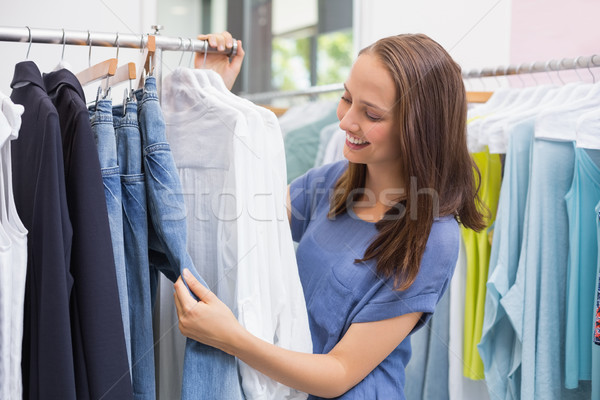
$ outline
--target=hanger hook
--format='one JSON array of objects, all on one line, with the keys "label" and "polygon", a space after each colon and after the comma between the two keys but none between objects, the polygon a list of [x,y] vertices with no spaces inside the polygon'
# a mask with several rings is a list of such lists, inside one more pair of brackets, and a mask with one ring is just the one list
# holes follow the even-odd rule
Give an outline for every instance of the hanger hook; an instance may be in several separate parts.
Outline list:
[{"label": "hanger hook", "polygon": [[550,60],[545,63],[545,71],[550,79],[551,83],[554,84],[554,82],[550,73],[551,69],[552,70],[550,65],[551,61],[552,60]]},{"label": "hanger hook", "polygon": [[493,76],[499,88],[501,85],[501,83],[498,77],[498,72],[499,66],[496,66],[493,70]]},{"label": "hanger hook", "polygon": [[207,38],[205,41],[205,44],[206,42],[204,49],[204,55],[202,67],[204,70],[206,63],[207,58],[209,43]]},{"label": "hanger hook", "polygon": [[565,83],[560,75],[560,71],[561,69],[562,63],[557,60],[551,60],[550,63],[550,67],[553,71],[552,64],[553,61],[557,63],[558,63],[557,68],[555,71],[557,72],[557,76],[562,85],[566,84]]},{"label": "hanger hook", "polygon": [[194,56],[194,51],[195,49],[193,41],[191,38],[188,38],[190,43],[190,57],[188,65],[189,68],[192,68]]},{"label": "hanger hook", "polygon": [[521,71],[524,66],[523,63],[520,63],[516,69],[516,73],[517,77],[521,83],[523,88],[526,87],[526,84],[522,77],[522,73]]},{"label": "hanger hook", "polygon": [[591,75],[592,75],[593,83],[595,83],[595,76],[592,72],[590,66],[590,65],[592,62],[595,55],[592,55],[589,59],[587,65],[588,70]]},{"label": "hanger hook", "polygon": [[116,38],[115,42],[117,50],[116,51],[116,58],[118,62],[119,54],[119,34],[117,31],[116,36]]},{"label": "hanger hook", "polygon": [[91,60],[92,44],[92,40],[90,31],[89,30],[87,31],[88,35],[88,41],[89,47],[88,62],[88,66],[91,67]]},{"label": "hanger hook", "polygon": [[479,80],[482,86],[482,91],[486,91],[487,86],[486,85],[485,81],[482,74],[483,74],[483,68],[482,68],[477,71],[475,71],[476,76]]},{"label": "hanger hook", "polygon": [[580,68],[579,63],[579,59],[580,61],[581,56],[579,56],[575,58],[574,63],[574,70],[579,80],[581,81],[583,80],[580,74],[579,73],[578,69]]},{"label": "hanger hook", "polygon": [[66,37],[64,28],[62,28],[62,43],[63,45],[61,57],[61,63],[64,60],[64,56],[66,44]]},{"label": "hanger hook", "polygon": [[529,73],[536,86],[539,85],[539,84],[535,78],[534,72],[535,74],[534,66],[535,68],[535,62],[532,62],[529,66]]},{"label": "hanger hook", "polygon": [[181,66],[181,62],[182,62],[185,51],[185,50],[182,37],[179,37],[180,42],[179,49],[181,49],[181,55],[180,57],[179,64],[177,65]]},{"label": "hanger hook", "polygon": [[28,27],[30,26],[26,26],[27,30],[28,28],[29,44],[28,49],[26,55],[26,59],[28,59],[32,43],[32,36],[31,29]]}]

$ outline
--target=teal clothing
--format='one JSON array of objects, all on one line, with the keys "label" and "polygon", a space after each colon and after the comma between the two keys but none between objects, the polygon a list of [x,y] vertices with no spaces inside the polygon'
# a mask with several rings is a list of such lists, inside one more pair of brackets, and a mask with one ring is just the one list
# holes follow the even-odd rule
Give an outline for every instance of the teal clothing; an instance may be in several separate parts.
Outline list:
[{"label": "teal clothing", "polygon": [[486,382],[491,399],[518,399],[520,390],[519,379],[520,370],[518,365],[513,365],[512,349],[515,344],[515,332],[501,301],[515,282],[523,238],[523,224],[529,181],[530,153],[534,135],[534,118],[530,118],[509,128],[508,145],[505,161],[504,172],[493,236],[489,267],[482,336],[478,348],[483,363]]},{"label": "teal clothing", "polygon": [[320,135],[322,128],[338,121],[336,109],[332,109],[327,115],[320,119],[287,133],[284,138],[284,144],[286,159],[287,173],[288,183],[290,183],[296,178],[302,175],[314,166],[318,151],[321,139]]},{"label": "teal clothing", "polygon": [[[600,373],[600,362],[600,251],[598,255],[596,277],[597,299],[595,316],[592,317],[595,321],[595,329],[594,333],[596,341],[595,342],[596,346],[593,346],[592,353],[592,371],[595,373],[594,378],[598,377]],[[600,248],[600,201],[595,208],[596,234],[598,248]],[[596,379],[592,379],[592,399],[600,399],[600,382]]]},{"label": "teal clothing", "polygon": [[515,283],[501,301],[515,330],[516,340],[512,350],[514,354],[513,365],[520,365],[521,399],[536,399],[553,400],[580,399],[589,394],[589,390],[569,390],[564,388],[565,336],[563,328],[566,322],[565,303],[568,254],[568,219],[564,197],[570,188],[573,179],[574,157],[573,143],[535,138],[532,147],[529,190],[526,203],[523,241]]},{"label": "teal clothing", "polygon": [[314,164],[314,167],[318,167],[324,164],[324,159],[326,152],[327,147],[331,139],[336,133],[339,134],[343,133],[339,127],[339,120],[322,128],[320,134],[320,140],[317,153]]},{"label": "teal clothing", "polygon": [[565,197],[569,219],[569,259],[566,300],[566,333],[565,388],[578,388],[579,381],[595,379],[596,384],[600,383],[600,370],[592,371],[593,331],[593,319],[596,296],[598,252],[596,230],[596,213],[595,208],[600,198],[600,151],[575,148],[575,161],[573,182],[570,190]]}]

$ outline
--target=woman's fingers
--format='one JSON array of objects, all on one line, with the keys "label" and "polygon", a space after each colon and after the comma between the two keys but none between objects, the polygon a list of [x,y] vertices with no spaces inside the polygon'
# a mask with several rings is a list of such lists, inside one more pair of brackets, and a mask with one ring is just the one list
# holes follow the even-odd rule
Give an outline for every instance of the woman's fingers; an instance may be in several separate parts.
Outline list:
[{"label": "woman's fingers", "polygon": [[185,281],[192,292],[202,301],[208,304],[213,301],[217,297],[212,292],[198,281],[191,273],[188,269],[184,269],[182,276]]}]

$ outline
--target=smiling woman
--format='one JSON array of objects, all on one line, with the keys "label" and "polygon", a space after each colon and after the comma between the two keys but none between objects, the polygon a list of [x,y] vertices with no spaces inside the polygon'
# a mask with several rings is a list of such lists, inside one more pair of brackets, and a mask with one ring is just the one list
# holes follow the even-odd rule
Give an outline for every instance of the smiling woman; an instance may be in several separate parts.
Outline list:
[{"label": "smiling woman", "polygon": [[466,97],[459,67],[441,46],[425,35],[400,35],[382,39],[361,51],[350,72],[337,111],[341,129],[346,133],[345,155],[347,160],[313,169],[291,183],[288,194],[288,211],[293,239],[299,243],[296,256],[308,312],[314,354],[294,352],[270,344],[252,335],[239,324],[232,313],[216,296],[187,273],[182,277],[201,301],[197,301],[189,294],[181,278],[177,282],[175,295],[181,330],[186,336],[225,351],[279,382],[310,394],[309,399],[338,397],[344,399],[385,398],[404,399],[404,371],[411,354],[409,335],[428,321],[449,284],[458,255],[460,224],[477,231],[483,227],[482,215],[477,211],[476,183],[473,174],[473,163],[466,146]]}]

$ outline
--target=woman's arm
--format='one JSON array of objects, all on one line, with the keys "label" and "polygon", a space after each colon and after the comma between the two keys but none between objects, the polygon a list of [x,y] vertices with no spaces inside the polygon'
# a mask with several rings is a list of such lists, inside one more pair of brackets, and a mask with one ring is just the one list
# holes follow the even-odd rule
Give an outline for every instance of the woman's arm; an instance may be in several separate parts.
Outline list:
[{"label": "woman's arm", "polygon": [[227,306],[218,299],[213,293],[198,282],[191,274],[184,271],[184,278],[190,288],[201,300],[197,302],[192,298],[180,277],[175,285],[175,299],[181,332],[186,336],[203,343],[220,349],[238,358],[257,370],[287,386],[321,397],[335,397],[344,393],[362,380],[398,346],[416,325],[422,313],[412,313],[381,321],[365,323],[354,323],[336,346],[327,354],[306,354],[283,349],[262,340],[252,335],[241,326]]}]

